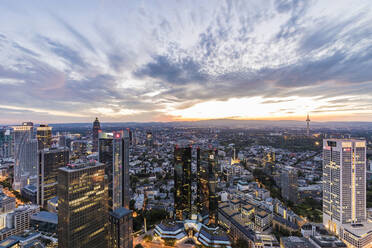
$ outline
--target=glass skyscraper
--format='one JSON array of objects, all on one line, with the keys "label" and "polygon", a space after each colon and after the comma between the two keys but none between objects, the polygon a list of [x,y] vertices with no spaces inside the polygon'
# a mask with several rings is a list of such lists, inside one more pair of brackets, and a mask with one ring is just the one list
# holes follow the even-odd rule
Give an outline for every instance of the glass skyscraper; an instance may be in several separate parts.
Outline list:
[{"label": "glass skyscraper", "polygon": [[57,195],[57,181],[58,169],[65,166],[69,163],[69,150],[66,148],[57,148],[47,149],[47,148],[39,151],[39,161],[38,166],[37,195],[37,203],[41,206],[46,207],[46,202]]},{"label": "glass skyscraper", "polygon": [[107,179],[108,187],[108,206],[110,212],[120,207],[124,207],[129,209],[129,204],[130,200],[129,189],[130,186],[129,181],[129,137],[127,133],[123,131],[117,131],[119,132],[107,133],[100,133],[99,138],[99,162],[104,163],[105,165],[105,175]]},{"label": "glass skyscraper", "polygon": [[87,163],[73,164],[58,169],[58,184],[57,188],[58,202],[58,239],[59,247],[90,248],[106,248],[108,243],[108,238],[107,231],[108,225],[107,202],[107,188],[105,185],[105,165],[97,162],[91,162]]},{"label": "glass skyscraper", "polygon": [[191,146],[182,147],[178,146],[175,146],[174,151],[174,197],[175,217],[177,220],[181,220],[190,219],[192,214],[191,187],[191,170],[192,150]]},{"label": "glass skyscraper", "polygon": [[98,138],[100,130],[101,130],[100,123],[97,117],[96,117],[95,121],[93,123],[93,130],[92,128],[93,134],[93,142],[92,147],[93,145],[92,150],[93,152],[97,152],[98,150]]},{"label": "glass skyscraper", "polygon": [[13,188],[18,191],[22,188],[28,184],[27,180],[29,179],[36,178],[37,172],[37,161],[38,163],[37,154],[37,141],[34,137],[33,128],[33,122],[25,122],[21,125],[12,127],[13,131],[12,133],[13,135],[12,140],[14,148],[14,157],[15,161],[14,168],[14,175]]},{"label": "glass skyscraper", "polygon": [[45,148],[50,148],[52,144],[52,127],[50,127],[47,125],[42,124],[35,130],[37,130],[36,137],[37,135],[38,145],[38,149],[41,150]]},{"label": "glass skyscraper", "polygon": [[216,169],[218,162],[218,154],[217,150],[213,149],[202,149],[198,148],[197,151],[197,208],[199,216],[201,216],[204,222],[207,218],[209,219],[208,224],[217,224],[217,209],[218,205],[216,193],[217,177],[217,173]]}]

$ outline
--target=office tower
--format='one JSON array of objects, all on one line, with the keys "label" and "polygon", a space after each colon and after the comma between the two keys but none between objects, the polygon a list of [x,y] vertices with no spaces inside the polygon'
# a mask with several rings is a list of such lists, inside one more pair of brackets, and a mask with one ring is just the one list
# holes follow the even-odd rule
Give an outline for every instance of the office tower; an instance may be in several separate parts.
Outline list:
[{"label": "office tower", "polygon": [[66,136],[62,135],[59,136],[58,146],[61,147],[66,147],[67,145],[66,140]]},{"label": "office tower", "polygon": [[86,158],[88,154],[88,142],[85,140],[73,140],[70,145],[72,153],[71,159],[86,159]]},{"label": "office tower", "polygon": [[129,144],[132,145],[134,144],[134,136],[133,131],[128,128],[127,129],[129,137]]},{"label": "office tower", "polygon": [[[366,221],[366,144],[364,140],[360,140],[350,139],[346,140],[336,139],[327,139],[323,141],[323,221],[325,226],[333,227],[344,223],[356,223]],[[337,229],[332,231],[337,233]]]},{"label": "office tower", "polygon": [[191,196],[191,168],[192,150],[191,146],[185,147],[175,146],[174,151],[174,201],[175,215],[176,219],[181,220],[190,219],[192,211]]},{"label": "office tower", "polygon": [[41,150],[45,148],[51,148],[52,142],[52,127],[50,127],[47,125],[42,124],[38,127],[37,128],[37,132],[36,134],[38,142],[38,149]]},{"label": "office tower", "polygon": [[367,221],[366,204],[366,141],[357,139],[325,139],[323,142],[323,223],[328,230],[336,234],[350,247],[357,247],[359,248],[372,247],[372,223]]},{"label": "office tower", "polygon": [[111,212],[109,216],[110,220],[110,228],[111,232],[109,236],[110,236],[110,243],[109,248],[133,248],[132,228],[133,224],[132,223],[132,212],[126,208],[120,207]]},{"label": "office tower", "polygon": [[15,162],[14,167],[14,173],[13,188],[19,191],[26,184],[22,182],[22,178],[25,178],[29,172],[36,175],[37,155],[37,140],[36,143],[36,147],[35,156],[33,156],[33,150],[35,145],[33,139],[34,138],[33,131],[33,124],[26,122],[21,125],[12,127],[13,130],[12,135],[13,133],[12,142],[13,142],[14,158]]},{"label": "office tower", "polygon": [[217,172],[216,168],[218,163],[218,151],[213,149],[203,150],[199,148],[197,150],[197,204],[198,214],[202,217],[203,221],[208,217],[208,224],[217,224],[217,211],[218,205],[216,192],[217,178]]},{"label": "office tower", "polygon": [[105,187],[104,171],[105,165],[98,162],[88,162],[84,163],[71,164],[65,167],[59,168],[58,173],[58,183],[57,187],[58,205],[58,239],[59,247],[90,248],[103,248],[107,247],[107,223],[108,219],[107,210],[107,187]]},{"label": "office tower", "polygon": [[146,137],[146,146],[151,147],[152,147],[154,143],[153,139],[153,135],[152,132],[148,131],[147,130]]},{"label": "office tower", "polygon": [[49,149],[45,148],[47,149],[40,150],[38,154],[38,160],[39,160],[37,169],[38,173],[37,188],[37,204],[43,207],[46,207],[47,201],[54,197],[56,197],[57,193],[57,181],[58,169],[65,166],[69,163],[69,150],[65,148],[53,148]]},{"label": "office tower", "polygon": [[309,124],[310,126],[310,121],[309,114],[307,114],[307,120],[306,118],[307,128],[307,136],[310,136],[310,129],[308,128],[310,128]]},{"label": "office tower", "polygon": [[129,189],[130,186],[129,181],[129,137],[128,133],[123,131],[111,133],[103,133],[103,132],[99,134],[99,162],[106,164],[105,170],[105,174],[107,178],[108,182],[108,205],[109,211],[112,211],[119,207],[124,207],[129,209],[129,204],[130,200]]},{"label": "office tower", "polygon": [[96,117],[95,121],[93,123],[93,143],[92,152],[97,152],[98,150],[98,134],[100,131],[101,130],[100,123],[97,117]]},{"label": "office tower", "polygon": [[288,166],[282,170],[281,175],[281,194],[284,199],[293,203],[297,203],[298,185],[298,179],[297,170],[292,167]]},{"label": "office tower", "polygon": [[12,144],[12,139],[11,130],[8,128],[2,128],[4,129],[0,129],[0,158],[7,158],[12,157],[13,153]]}]

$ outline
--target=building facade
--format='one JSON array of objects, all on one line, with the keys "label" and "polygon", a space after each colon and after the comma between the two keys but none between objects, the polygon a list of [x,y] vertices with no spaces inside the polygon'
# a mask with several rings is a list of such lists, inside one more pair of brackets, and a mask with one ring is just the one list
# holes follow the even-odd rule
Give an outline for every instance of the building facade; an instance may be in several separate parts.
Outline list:
[{"label": "building facade", "polygon": [[26,122],[21,125],[12,127],[13,131],[12,133],[13,135],[12,140],[14,149],[14,158],[15,162],[14,167],[14,173],[13,188],[18,191],[22,188],[27,185],[27,179],[34,176],[36,177],[37,171],[37,140],[34,139],[33,128],[33,123],[29,122]]},{"label": "building facade", "polygon": [[298,179],[297,170],[294,169],[296,168],[290,167],[286,167],[286,168],[282,170],[281,177],[281,194],[283,198],[294,203],[296,203],[298,198]]},{"label": "building facade", "polygon": [[174,151],[174,186],[175,190],[174,193],[174,200],[175,216],[177,220],[181,220],[190,219],[192,211],[191,196],[192,193],[191,188],[191,169],[192,151],[192,147],[190,146],[185,147],[175,146]]},{"label": "building facade", "polygon": [[358,139],[325,139],[323,142],[323,224],[329,231],[339,236],[348,246],[361,248],[372,247],[372,223],[367,221],[366,200],[366,141]]},{"label": "building facade", "polygon": [[92,152],[97,152],[98,150],[98,138],[100,130],[101,130],[100,123],[97,117],[96,117],[95,121],[93,123],[93,128],[92,133],[93,131],[93,137]]},{"label": "building facade", "polygon": [[217,211],[218,205],[216,192],[217,178],[217,173],[216,169],[218,162],[218,151],[213,149],[209,149],[205,150],[198,148],[197,151],[197,206],[198,214],[202,217],[203,221],[208,216],[208,224],[217,224]]},{"label": "building facade", "polygon": [[108,189],[108,205],[109,211],[113,211],[117,208],[122,207],[129,208],[130,197],[129,192],[130,183],[129,182],[129,139],[124,131],[117,131],[119,132],[107,133],[103,133],[103,132],[99,134],[99,162],[104,163],[105,165],[105,176],[107,177]]},{"label": "building facade", "polygon": [[57,196],[57,183],[58,169],[66,166],[69,162],[69,150],[65,148],[54,148],[50,149],[46,148],[47,149],[40,150],[38,155],[39,159],[38,167],[37,194],[37,204],[41,206],[46,207],[48,200]]},{"label": "building facade", "polygon": [[133,248],[132,227],[133,226],[132,219],[132,212],[126,208],[120,207],[109,213],[110,231],[110,248]]},{"label": "building facade", "polygon": [[108,238],[107,235],[108,220],[107,209],[107,188],[105,185],[104,171],[105,165],[97,162],[87,162],[89,163],[71,164],[66,167],[59,168],[58,175],[58,184],[57,188],[58,204],[58,237],[59,247],[74,247],[78,248],[82,247],[99,248],[103,248],[107,247]]},{"label": "building facade", "polygon": [[52,144],[52,128],[45,124],[41,124],[40,126],[36,128],[37,132],[36,135],[38,142],[38,149],[41,150],[47,148],[51,148]]}]

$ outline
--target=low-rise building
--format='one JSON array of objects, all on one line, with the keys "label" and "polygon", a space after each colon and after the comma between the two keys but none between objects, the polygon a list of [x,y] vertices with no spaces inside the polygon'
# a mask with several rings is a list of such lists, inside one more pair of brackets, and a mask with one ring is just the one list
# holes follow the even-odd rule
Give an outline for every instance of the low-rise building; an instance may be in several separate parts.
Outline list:
[{"label": "low-rise building", "polygon": [[57,232],[58,219],[58,215],[55,213],[48,212],[44,211],[40,211],[40,212],[36,214],[31,216],[30,222],[30,226],[35,230],[42,232],[55,233]]},{"label": "low-rise building", "polygon": [[280,240],[280,247],[283,248],[315,248],[315,246],[307,239],[303,237],[291,236],[287,237],[282,237]]},{"label": "low-rise building", "polygon": [[346,244],[337,238],[338,237],[327,235],[318,235],[314,236],[310,236],[309,238],[309,241],[317,248],[347,248]]},{"label": "low-rise building", "polygon": [[197,240],[202,244],[207,247],[213,247],[217,248],[220,247],[227,248],[231,248],[231,244],[229,239],[225,232],[222,231],[218,228],[209,228],[203,225],[198,234]]},{"label": "low-rise building", "polygon": [[39,212],[40,210],[39,206],[35,205],[24,205],[17,208],[13,211],[7,214],[6,217],[6,223],[5,228],[1,229],[0,232],[0,240],[2,240],[8,237],[22,232],[30,227],[30,220],[31,216]]},{"label": "low-rise building", "polygon": [[37,187],[33,185],[26,185],[25,187],[21,189],[21,196],[25,199],[33,203],[33,204],[37,204]]}]

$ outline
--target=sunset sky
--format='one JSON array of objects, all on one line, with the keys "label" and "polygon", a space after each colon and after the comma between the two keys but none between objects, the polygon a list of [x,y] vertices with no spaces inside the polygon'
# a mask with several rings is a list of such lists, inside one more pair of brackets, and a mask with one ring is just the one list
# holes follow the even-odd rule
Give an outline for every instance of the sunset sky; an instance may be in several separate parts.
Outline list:
[{"label": "sunset sky", "polygon": [[0,124],[7,124],[28,121],[53,123],[70,122],[92,122],[97,115],[103,121],[166,121],[226,118],[245,119],[282,119],[305,120],[307,112],[313,121],[372,121],[372,1],[342,0],[313,1],[287,0],[238,0],[224,1],[220,0],[192,1],[182,0],[82,1],[23,1],[5,0],[0,2]]}]

